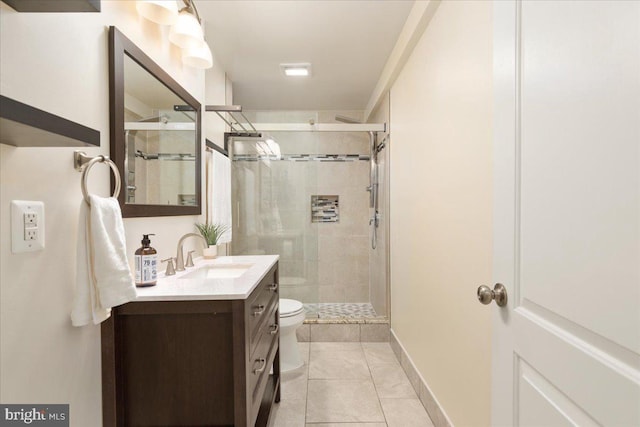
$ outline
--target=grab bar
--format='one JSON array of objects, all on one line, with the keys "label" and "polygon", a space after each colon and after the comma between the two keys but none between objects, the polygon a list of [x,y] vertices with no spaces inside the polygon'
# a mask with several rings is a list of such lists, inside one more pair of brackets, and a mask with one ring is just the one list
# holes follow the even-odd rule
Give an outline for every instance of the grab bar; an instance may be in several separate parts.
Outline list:
[{"label": "grab bar", "polygon": [[86,203],[90,206],[89,193],[88,195],[87,184],[88,174],[91,167],[96,163],[106,163],[111,169],[114,174],[115,180],[115,185],[114,192],[112,197],[117,198],[120,193],[121,185],[120,173],[114,162],[107,156],[101,155],[93,157],[87,156],[85,152],[77,150],[78,151],[74,151],[74,167],[77,171],[82,172],[81,187],[83,197]]}]

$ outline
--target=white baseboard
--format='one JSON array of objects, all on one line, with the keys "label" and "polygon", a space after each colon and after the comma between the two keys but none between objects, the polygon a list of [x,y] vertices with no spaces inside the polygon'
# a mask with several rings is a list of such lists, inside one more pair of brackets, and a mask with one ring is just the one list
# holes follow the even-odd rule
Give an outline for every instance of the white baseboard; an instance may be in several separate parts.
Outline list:
[{"label": "white baseboard", "polygon": [[411,383],[422,404],[425,408],[435,427],[453,427],[453,424],[430,388],[416,367],[411,358],[392,328],[390,331],[390,344],[394,352]]}]

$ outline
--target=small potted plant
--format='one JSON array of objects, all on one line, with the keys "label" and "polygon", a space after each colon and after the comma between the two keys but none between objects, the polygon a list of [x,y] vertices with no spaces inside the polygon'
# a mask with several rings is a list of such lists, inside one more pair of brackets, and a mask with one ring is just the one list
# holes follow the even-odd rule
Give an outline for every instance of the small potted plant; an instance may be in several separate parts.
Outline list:
[{"label": "small potted plant", "polygon": [[217,255],[217,244],[219,240],[224,233],[229,230],[229,226],[225,224],[219,223],[212,224],[206,223],[204,224],[200,223],[196,223],[195,225],[199,232],[205,239],[207,241],[208,247],[203,250],[203,258],[215,258]]}]

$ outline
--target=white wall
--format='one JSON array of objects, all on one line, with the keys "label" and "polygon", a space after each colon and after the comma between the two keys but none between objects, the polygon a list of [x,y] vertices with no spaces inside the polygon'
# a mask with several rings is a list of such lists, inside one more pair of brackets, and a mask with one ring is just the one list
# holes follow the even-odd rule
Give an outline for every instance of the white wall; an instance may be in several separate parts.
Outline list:
[{"label": "white wall", "polygon": [[443,1],[391,89],[391,123],[392,127],[390,184],[391,222],[391,326],[450,420],[458,426],[481,426],[490,424],[490,309],[476,301],[476,288],[481,284],[491,285],[492,211],[492,5],[489,1]]},{"label": "white wall", "polygon": [[[72,168],[72,148],[18,148],[0,144],[0,399],[4,403],[70,403],[72,426],[101,426],[100,326],[72,328],[69,317],[74,287],[77,215],[81,200],[80,174]],[[135,11],[135,2],[102,0],[102,13],[66,13],[58,14],[18,13],[0,2],[0,93],[9,97],[98,130],[101,134],[101,147],[84,149],[90,155],[109,154],[109,119],[107,26],[115,25],[166,70],[199,101],[204,102],[205,72],[181,66],[180,50],[168,42],[168,29],[143,20]],[[10,244],[10,201],[14,199],[44,201],[46,214],[46,249],[40,252],[12,255]],[[162,257],[174,256],[179,235],[195,230],[193,224],[203,217],[176,217],[126,219],[127,250],[130,257],[139,245],[142,233],[157,233],[152,243]],[[97,165],[91,170],[90,191],[107,196],[109,185],[109,169]],[[224,103],[225,73],[217,69],[208,85],[214,84],[223,95],[216,103]],[[204,121],[213,119],[203,114]]]},{"label": "white wall", "polygon": [[[204,105],[232,105],[232,84],[218,60],[214,56],[214,66],[206,71],[205,76],[205,82]],[[224,133],[226,129],[226,125],[224,121],[218,117],[216,113],[212,112],[206,113],[202,112],[206,119],[202,131],[204,137],[224,149]],[[220,83],[225,81],[225,85]]]}]

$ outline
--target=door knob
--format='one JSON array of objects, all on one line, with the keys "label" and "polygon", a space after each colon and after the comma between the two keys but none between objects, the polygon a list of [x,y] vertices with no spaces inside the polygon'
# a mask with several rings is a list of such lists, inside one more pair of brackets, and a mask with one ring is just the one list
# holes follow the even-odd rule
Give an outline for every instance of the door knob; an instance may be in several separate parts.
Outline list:
[{"label": "door knob", "polygon": [[506,306],[507,302],[507,292],[505,287],[501,284],[497,283],[492,291],[488,286],[483,285],[477,288],[477,297],[480,302],[485,305],[490,304],[492,300],[495,300],[498,306],[502,307]]}]

